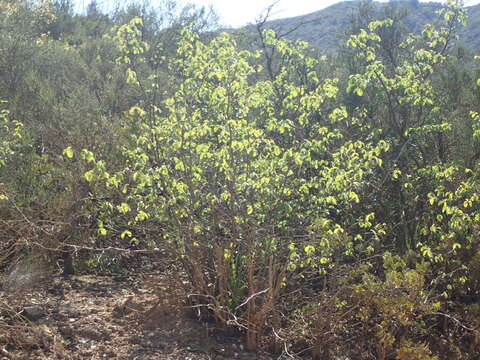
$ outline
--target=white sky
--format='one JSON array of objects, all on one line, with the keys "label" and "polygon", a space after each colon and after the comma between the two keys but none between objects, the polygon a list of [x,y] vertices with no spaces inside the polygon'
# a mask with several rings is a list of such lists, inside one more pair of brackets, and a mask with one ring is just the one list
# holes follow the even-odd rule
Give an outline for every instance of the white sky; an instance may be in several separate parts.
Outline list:
[{"label": "white sky", "polygon": [[[254,21],[274,0],[179,0],[180,3],[194,3],[200,5],[213,5],[221,17],[221,23],[225,25],[236,27],[241,26]],[[310,13],[324,8],[340,1],[338,0],[280,0],[270,18],[282,18],[296,16]],[[465,4],[468,6],[480,3],[480,0],[464,0]]]}]

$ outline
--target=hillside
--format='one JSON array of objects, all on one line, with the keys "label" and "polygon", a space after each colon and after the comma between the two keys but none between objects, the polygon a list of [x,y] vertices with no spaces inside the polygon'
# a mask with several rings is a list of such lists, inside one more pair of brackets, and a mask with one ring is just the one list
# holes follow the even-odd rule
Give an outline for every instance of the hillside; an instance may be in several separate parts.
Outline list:
[{"label": "hillside", "polygon": [[[343,35],[352,25],[352,21],[362,5],[361,1],[343,1],[329,7],[306,15],[270,21],[267,26],[281,32],[289,32],[293,29],[298,28],[286,37],[305,40],[325,52],[332,52],[338,47]],[[399,10],[406,11],[404,22],[409,30],[418,31],[426,24],[434,21],[437,17],[435,13],[442,5],[436,2],[416,3],[408,1],[397,1],[394,6]],[[467,8],[468,24],[460,33],[460,41],[467,46],[475,50],[480,49],[480,4]],[[375,17],[384,17],[392,3],[371,2],[372,10]]]}]

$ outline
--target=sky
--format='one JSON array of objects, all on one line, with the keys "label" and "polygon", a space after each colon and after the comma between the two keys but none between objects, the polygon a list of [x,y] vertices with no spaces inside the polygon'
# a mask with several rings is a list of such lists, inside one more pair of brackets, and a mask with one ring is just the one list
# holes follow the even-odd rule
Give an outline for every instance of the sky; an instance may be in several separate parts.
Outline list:
[{"label": "sky", "polygon": [[[175,0],[182,4],[193,3],[197,5],[204,6],[212,5],[220,17],[220,23],[225,26],[232,27],[240,27],[250,23],[254,23],[267,7],[272,4],[275,0]],[[276,0],[277,4],[271,14],[270,19],[284,18],[302,15],[317,11],[343,0]],[[92,0],[74,0],[80,12],[84,11],[87,5]],[[116,3],[129,2],[129,0],[97,0],[97,3],[105,5]],[[464,0],[466,7],[480,3],[480,0]],[[154,6],[162,0],[151,0],[147,1]],[[447,0],[429,0],[427,1],[444,2]],[[383,2],[389,0],[379,0]]]},{"label": "sky", "polygon": [[[220,16],[222,24],[234,27],[238,27],[254,22],[259,15],[274,1],[272,0],[178,0],[184,3],[194,3],[200,5],[212,5]],[[274,10],[271,17],[272,19],[289,17],[307,14],[325,8],[340,1],[338,0],[279,0],[277,5]],[[464,4],[468,6],[480,3],[480,0],[466,0]]]}]

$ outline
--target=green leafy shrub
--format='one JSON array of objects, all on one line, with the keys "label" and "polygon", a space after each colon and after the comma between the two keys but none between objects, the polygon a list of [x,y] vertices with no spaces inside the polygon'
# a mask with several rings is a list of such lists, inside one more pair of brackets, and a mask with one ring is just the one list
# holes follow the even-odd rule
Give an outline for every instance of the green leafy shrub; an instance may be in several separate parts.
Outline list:
[{"label": "green leafy shrub", "polygon": [[[220,323],[247,328],[247,345],[253,349],[257,347],[270,313],[274,310],[285,283],[298,267],[317,267],[328,262],[334,248],[353,236],[346,233],[345,224],[334,221],[330,214],[345,212],[360,201],[358,193],[372,169],[380,165],[379,155],[388,148],[384,141],[377,144],[349,140],[335,127],[339,123],[351,121],[343,108],[330,108],[327,104],[337,93],[334,79],[319,79],[317,73],[319,61],[304,54],[305,45],[300,43],[295,46],[275,39],[273,31],[265,34],[268,44],[277,48],[287,62],[274,79],[252,82],[264,72],[256,59],[262,58],[262,52],[239,51],[231,37],[224,33],[205,45],[190,31],[184,31],[184,38],[179,44],[178,57],[171,64],[177,78],[174,96],[151,108],[133,107],[130,111],[132,126],[132,146],[124,151],[125,162],[121,171],[111,174],[107,172],[104,162],[96,160],[86,151],[83,157],[95,164],[84,176],[91,182],[102,181],[112,189],[118,189],[125,194],[123,202],[103,204],[108,213],[101,220],[99,233],[106,235],[108,230],[117,228],[109,221],[120,214],[129,215],[130,221],[121,232],[121,237],[134,237],[130,227],[152,217],[163,224],[163,230],[159,237],[173,248],[190,279],[193,293],[190,299],[195,306],[204,306]],[[302,81],[294,81],[299,70],[305,75]],[[127,79],[135,79],[131,68],[127,73]],[[321,240],[316,237],[320,229],[326,235]],[[135,30],[138,23],[137,19],[129,25]],[[133,54],[142,54],[133,46]]]}]

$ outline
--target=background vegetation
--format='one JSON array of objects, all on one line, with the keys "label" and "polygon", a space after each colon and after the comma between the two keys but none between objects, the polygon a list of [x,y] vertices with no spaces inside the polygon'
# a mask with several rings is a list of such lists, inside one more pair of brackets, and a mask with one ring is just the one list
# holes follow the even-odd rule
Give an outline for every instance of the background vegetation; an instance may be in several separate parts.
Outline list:
[{"label": "background vegetation", "polygon": [[[421,2],[417,0],[395,0],[380,2],[370,1],[342,1],[322,10],[301,16],[290,18],[274,20],[267,22],[267,26],[275,30],[279,33],[287,33],[286,37],[292,40],[302,39],[319,49],[322,53],[333,54],[340,48],[352,31],[352,25],[360,21],[364,27],[369,21],[388,18],[392,16],[392,10],[395,9],[397,17],[402,17],[402,24],[407,32],[420,32],[427,23],[434,23],[437,19],[436,13],[442,6],[440,2]],[[459,44],[464,44],[471,50],[480,50],[479,32],[480,6],[479,4],[465,8],[468,19],[466,26],[459,30]],[[296,31],[289,33],[293,29],[299,27]]]},{"label": "background vegetation", "polygon": [[290,42],[263,22],[252,31],[218,32],[215,15],[205,9],[165,2],[158,8],[135,4],[104,15],[93,1],[85,15],[74,14],[70,1],[0,0],[0,98],[5,99],[0,117],[0,264],[5,267],[33,254],[48,264],[62,263],[66,276],[76,271],[124,271],[131,260],[118,255],[132,249],[155,249],[186,278],[189,295],[184,301],[202,321],[211,321],[245,335],[247,347],[318,359],[473,359],[480,356],[480,251],[479,247],[480,195],[480,86],[478,66],[470,48],[458,43],[458,35],[471,36],[462,5],[454,1],[443,7],[434,4],[416,5],[439,12],[412,30],[408,14],[414,4],[376,6],[370,2],[357,4],[347,27],[342,24],[344,42],[327,57],[303,41]]}]

